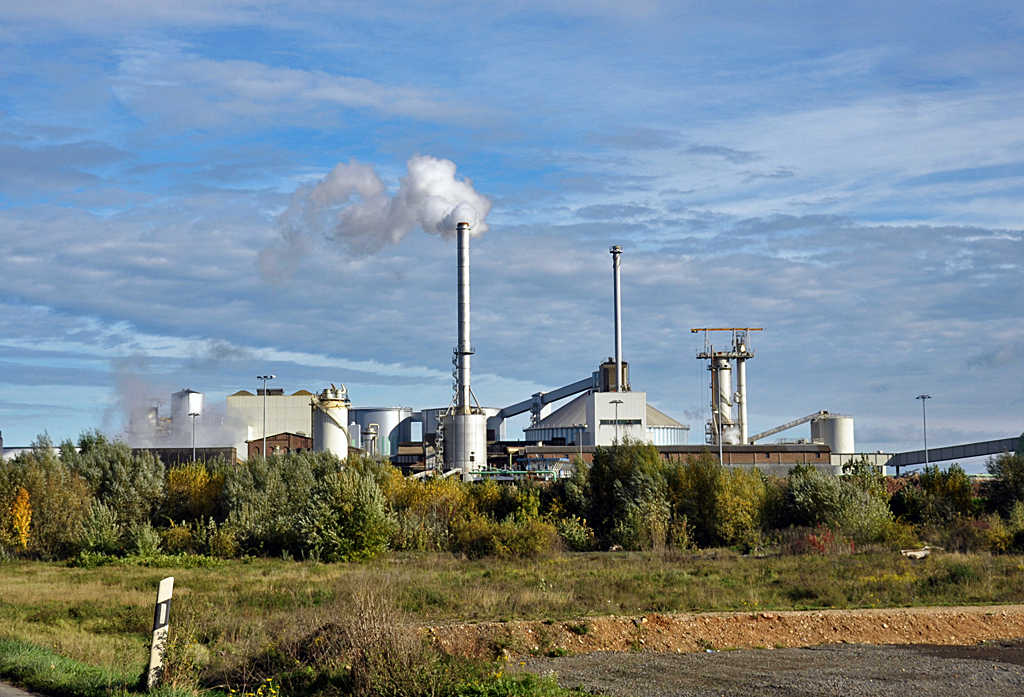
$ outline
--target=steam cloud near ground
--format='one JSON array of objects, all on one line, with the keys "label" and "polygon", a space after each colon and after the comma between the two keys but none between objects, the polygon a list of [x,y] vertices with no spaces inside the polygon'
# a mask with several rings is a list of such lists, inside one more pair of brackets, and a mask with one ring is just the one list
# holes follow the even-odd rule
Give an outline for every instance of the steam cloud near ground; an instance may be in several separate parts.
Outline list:
[{"label": "steam cloud near ground", "polygon": [[491,207],[490,200],[476,191],[469,179],[456,179],[456,165],[451,161],[427,156],[415,155],[407,161],[407,174],[399,179],[399,189],[392,196],[373,166],[352,160],[348,163],[340,163],[319,183],[297,189],[287,210],[278,217],[275,227],[280,237],[261,251],[258,260],[259,268],[266,277],[276,280],[285,279],[294,274],[303,257],[311,251],[314,233],[339,241],[357,254],[373,254],[388,245],[398,244],[405,235],[418,228],[441,237],[453,237],[458,222],[467,222],[476,236],[488,231],[486,219]]}]

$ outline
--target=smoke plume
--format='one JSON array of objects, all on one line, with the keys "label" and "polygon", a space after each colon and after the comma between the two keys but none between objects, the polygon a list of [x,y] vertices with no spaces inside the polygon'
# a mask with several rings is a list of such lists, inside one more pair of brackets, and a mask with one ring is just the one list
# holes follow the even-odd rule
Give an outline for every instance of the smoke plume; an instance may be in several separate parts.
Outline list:
[{"label": "smoke plume", "polygon": [[352,160],[348,163],[339,163],[320,183],[297,189],[287,210],[278,217],[275,225],[280,238],[260,252],[259,265],[264,274],[272,278],[293,275],[303,257],[311,251],[310,237],[316,234],[345,243],[354,253],[371,254],[388,245],[396,244],[407,234],[417,228],[444,237],[454,236],[458,222],[469,222],[474,235],[481,235],[489,229],[485,220],[491,208],[491,201],[476,191],[469,179],[456,179],[456,165],[448,160],[416,155],[407,161],[407,174],[400,178],[398,191],[392,197],[372,166]]}]

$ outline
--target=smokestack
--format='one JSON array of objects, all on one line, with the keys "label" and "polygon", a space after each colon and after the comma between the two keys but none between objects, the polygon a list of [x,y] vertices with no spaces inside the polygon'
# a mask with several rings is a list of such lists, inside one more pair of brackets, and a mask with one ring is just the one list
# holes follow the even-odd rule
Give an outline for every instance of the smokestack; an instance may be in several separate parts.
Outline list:
[{"label": "smokestack", "polygon": [[610,252],[613,256],[614,299],[615,353],[616,379],[615,377],[616,392],[624,391],[623,381],[622,360],[621,310],[620,271],[620,256],[622,252],[621,247],[617,245],[610,248]]},{"label": "smokestack", "polygon": [[470,342],[470,284],[469,251],[470,224],[461,221],[457,225],[458,249],[458,327],[457,372],[458,392],[456,414],[470,414],[470,357],[473,352]]}]

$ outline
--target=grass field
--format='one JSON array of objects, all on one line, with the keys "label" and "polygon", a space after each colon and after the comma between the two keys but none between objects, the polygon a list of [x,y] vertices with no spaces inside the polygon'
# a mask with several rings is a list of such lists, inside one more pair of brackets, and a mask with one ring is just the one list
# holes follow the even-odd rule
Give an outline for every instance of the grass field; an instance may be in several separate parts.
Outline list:
[{"label": "grass field", "polygon": [[[654,612],[1024,603],[1024,558],[1017,556],[937,555],[916,563],[892,553],[747,559],[721,550],[694,556],[622,553],[560,555],[538,561],[468,560],[439,555],[390,557],[373,563],[328,565],[274,560],[228,561],[205,568],[153,568],[117,565],[86,569],[54,563],[7,561],[0,569],[0,673],[17,676],[11,656],[31,646],[70,664],[94,668],[90,690],[50,689],[56,694],[107,694],[131,690],[146,661],[157,583],[167,575],[175,576],[168,682],[183,691],[214,687],[271,697],[268,685],[288,693],[358,694],[359,673],[352,657],[359,647],[377,646],[379,660],[414,661],[401,669],[410,674],[422,669],[421,682],[448,680],[462,691],[447,694],[503,694],[482,691],[502,682],[493,666],[459,666],[427,650],[411,627],[456,621],[530,619],[568,620],[584,616]],[[566,694],[539,683],[530,694]]]}]

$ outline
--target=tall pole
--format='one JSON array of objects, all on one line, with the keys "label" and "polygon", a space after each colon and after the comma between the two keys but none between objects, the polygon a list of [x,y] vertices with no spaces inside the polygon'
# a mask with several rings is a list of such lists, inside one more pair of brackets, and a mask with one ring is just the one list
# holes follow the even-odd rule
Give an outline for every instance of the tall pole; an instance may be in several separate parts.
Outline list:
[{"label": "tall pole", "polygon": [[720,460],[720,464],[724,466],[724,458],[723,435],[723,427],[721,415],[721,410],[719,407],[718,429],[717,440],[718,440]]},{"label": "tall pole", "polygon": [[619,424],[618,411],[619,405],[623,403],[622,400],[613,400],[609,403],[615,404],[615,445],[619,445]]},{"label": "tall pole", "polygon": [[927,429],[926,406],[926,400],[931,398],[930,395],[923,394],[916,397],[916,398],[922,401],[923,427],[925,463],[926,467],[930,466],[927,439]]},{"label": "tall pole", "polygon": [[577,430],[577,443],[579,450],[579,457],[582,462],[582,449],[583,445],[582,440],[583,433],[587,426],[586,424],[573,424],[573,428]]},{"label": "tall pole", "polygon": [[267,381],[271,379],[275,379],[276,376],[272,375],[261,375],[256,378],[263,381],[263,407],[262,448],[262,456],[266,461],[267,455],[266,447],[267,435]]},{"label": "tall pole", "polygon": [[624,391],[623,383],[622,364],[621,305],[620,274],[620,256],[622,252],[621,247],[617,245],[610,248],[610,252],[613,257],[614,305],[615,343],[616,392]]},{"label": "tall pole", "polygon": [[192,461],[195,462],[196,460],[196,454],[195,431],[195,419],[199,414],[195,412],[191,412],[189,415],[192,420]]}]

